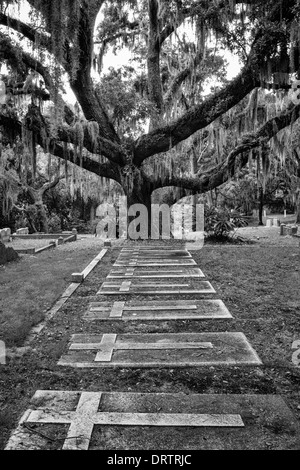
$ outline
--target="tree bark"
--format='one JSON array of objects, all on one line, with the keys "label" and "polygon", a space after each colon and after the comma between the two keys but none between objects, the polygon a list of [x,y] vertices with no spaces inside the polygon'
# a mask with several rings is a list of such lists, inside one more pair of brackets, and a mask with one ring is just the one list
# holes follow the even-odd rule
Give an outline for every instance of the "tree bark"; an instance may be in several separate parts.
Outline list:
[{"label": "tree bark", "polygon": [[299,187],[298,191],[296,203],[296,224],[300,224],[300,189]]},{"label": "tree bark", "polygon": [[259,189],[259,220],[258,224],[259,226],[263,226],[264,225],[263,220],[263,216],[264,198],[264,194],[263,189],[261,186]]}]

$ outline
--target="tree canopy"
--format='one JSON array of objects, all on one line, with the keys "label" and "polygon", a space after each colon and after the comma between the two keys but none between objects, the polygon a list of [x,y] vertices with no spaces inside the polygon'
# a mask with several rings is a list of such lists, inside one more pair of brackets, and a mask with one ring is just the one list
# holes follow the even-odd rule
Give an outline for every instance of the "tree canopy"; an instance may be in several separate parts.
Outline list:
[{"label": "tree canopy", "polygon": [[[202,193],[222,185],[254,158],[266,167],[267,155],[273,155],[283,164],[286,154],[295,161],[295,176],[299,176],[299,133],[292,130],[300,115],[300,102],[293,84],[300,76],[300,5],[298,0],[109,0],[54,0],[47,2],[40,0],[0,0],[0,62],[7,67],[2,79],[5,86],[5,99],[0,106],[0,124],[2,131],[2,145],[13,144],[18,138],[26,141],[32,152],[37,145],[56,157],[102,177],[114,180],[122,186],[130,204],[140,202],[150,205],[152,191],[167,187],[179,188],[174,193],[174,201],[184,195]],[[133,58],[126,66],[103,72],[103,62],[108,48],[122,55],[125,46]],[[223,51],[228,51],[240,59],[241,69],[237,76],[229,79],[227,75],[228,63]],[[64,92],[69,86],[77,100],[75,107],[69,104]]]}]

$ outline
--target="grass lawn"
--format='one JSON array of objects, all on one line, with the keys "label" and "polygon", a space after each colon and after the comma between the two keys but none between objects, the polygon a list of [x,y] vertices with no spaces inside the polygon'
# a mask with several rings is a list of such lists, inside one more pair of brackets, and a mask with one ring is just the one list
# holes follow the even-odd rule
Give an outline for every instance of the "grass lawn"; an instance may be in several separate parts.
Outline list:
[{"label": "grass lawn", "polygon": [[[90,274],[62,308],[49,322],[32,344],[32,349],[22,357],[11,358],[0,370],[0,448],[4,448],[11,431],[15,428],[36,390],[58,390],[113,391],[147,393],[222,394],[273,394],[282,396],[300,424],[300,370],[292,361],[292,342],[300,339],[299,307],[300,261],[299,239],[289,237],[279,237],[278,232],[262,229],[255,233],[256,243],[252,245],[208,245],[192,255],[233,316],[233,319],[196,321],[103,322],[88,322],[82,319],[88,303],[96,300],[95,295],[119,253],[119,247],[110,249],[98,266]],[[213,332],[237,331],[244,333],[262,361],[262,366],[199,367],[143,369],[76,369],[57,365],[58,359],[67,352],[71,334],[80,333],[102,333]],[[31,281],[27,282],[28,266],[34,262],[29,257],[20,276],[17,268],[21,264],[7,266],[2,273],[8,272],[12,283],[15,275],[19,279],[18,286],[24,289],[22,294],[15,288],[6,291],[10,298],[10,308],[14,307],[17,292],[19,310],[23,316],[23,306],[29,301],[37,316],[41,311],[35,304],[46,302],[50,306],[69,282],[70,272],[82,270],[102,247],[86,247],[74,252],[52,251],[33,259],[40,263],[43,257],[51,260],[52,271],[44,275],[45,267],[42,263],[36,271],[34,290],[38,298],[31,300]],[[265,441],[257,444],[260,449],[300,449],[297,435],[282,427],[282,423],[274,417],[273,421],[264,425]],[[35,425],[34,432],[41,432],[49,437],[49,449],[60,448],[63,430],[45,425]],[[19,319],[16,312],[9,318],[10,309],[6,308],[6,322],[9,327],[11,318]],[[113,444],[118,449],[121,444],[116,438]],[[249,449],[253,449],[251,438],[247,444]],[[121,296],[116,296],[113,300],[126,300]],[[54,279],[55,275],[60,276],[60,283]],[[250,227],[250,238],[254,235]],[[142,298],[147,302],[151,297]],[[68,261],[69,270],[65,267]],[[10,335],[13,339],[13,330]]]},{"label": "grass lawn", "polygon": [[[35,255],[20,255],[20,260],[0,266],[0,339],[6,342],[7,347],[20,346],[28,334],[31,328],[42,320],[46,312],[60,296],[64,290],[71,282],[71,273],[76,272],[81,272],[98,253],[102,247],[102,243],[93,238],[89,238],[87,243],[85,239],[59,246],[54,249]],[[39,248],[48,244],[48,240],[19,240],[8,245],[23,248],[34,247]]]}]

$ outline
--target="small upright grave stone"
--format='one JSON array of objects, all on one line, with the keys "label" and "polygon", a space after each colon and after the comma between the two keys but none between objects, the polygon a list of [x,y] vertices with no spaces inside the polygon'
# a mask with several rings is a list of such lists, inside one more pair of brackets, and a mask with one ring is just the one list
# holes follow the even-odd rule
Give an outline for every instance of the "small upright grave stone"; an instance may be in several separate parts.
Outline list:
[{"label": "small upright grave stone", "polygon": [[9,242],[11,239],[11,229],[9,228],[2,228],[4,229],[0,229],[0,241],[4,243]]}]

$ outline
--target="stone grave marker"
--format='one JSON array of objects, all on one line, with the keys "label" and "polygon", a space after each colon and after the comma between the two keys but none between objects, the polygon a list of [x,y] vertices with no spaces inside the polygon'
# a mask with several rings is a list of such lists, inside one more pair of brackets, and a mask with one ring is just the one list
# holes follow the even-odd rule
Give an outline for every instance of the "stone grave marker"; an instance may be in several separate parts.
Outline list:
[{"label": "stone grave marker", "polygon": [[137,393],[89,391],[38,390],[31,400],[30,407],[23,415],[17,428],[11,436],[4,450],[49,450],[49,441],[47,437],[47,425],[55,428],[59,434],[64,430],[58,449],[67,450],[126,450],[130,449],[141,450],[178,450],[178,442],[182,450],[276,450],[299,449],[299,423],[280,395],[243,394],[245,395],[229,394]]},{"label": "stone grave marker", "polygon": [[147,303],[134,301],[129,302],[125,301],[119,302],[91,302],[88,308],[84,315],[84,319],[88,321],[107,320],[122,320],[126,321],[131,320],[151,321],[180,320],[196,319],[196,320],[219,319],[227,319],[232,317],[232,316],[221,299],[196,299],[194,300],[148,301]]},{"label": "stone grave marker", "polygon": [[57,365],[82,368],[101,367],[141,368],[146,367],[193,367],[217,365],[261,365],[261,361],[247,340],[244,334],[238,332],[210,333],[181,333],[121,334],[107,333],[94,335],[86,334],[76,334],[72,336],[70,346],[67,354],[62,356]]},{"label": "stone grave marker", "polygon": [[132,267],[112,268],[109,275],[108,274],[107,279],[113,279],[140,278],[138,279],[145,278],[149,279],[156,278],[186,278],[184,277],[193,278],[201,278],[205,277],[203,273],[199,268],[193,267],[190,268],[185,266],[181,267],[173,266],[162,266],[158,268],[156,266],[152,267]]},{"label": "stone grave marker", "polygon": [[159,258],[155,259],[151,258],[147,259],[129,258],[127,259],[119,259],[114,263],[113,267],[132,266],[143,266],[147,267],[152,266],[158,267],[163,266],[192,266],[197,264],[192,258],[170,259],[163,259]]},{"label": "stone grave marker", "polygon": [[195,279],[184,279],[180,281],[180,279],[172,279],[172,282],[162,279],[155,279],[151,280],[143,279],[134,279],[128,280],[116,279],[104,282],[97,293],[97,295],[117,295],[124,294],[122,295],[139,294],[155,295],[174,294],[214,294],[216,292],[209,281],[202,281]]}]

